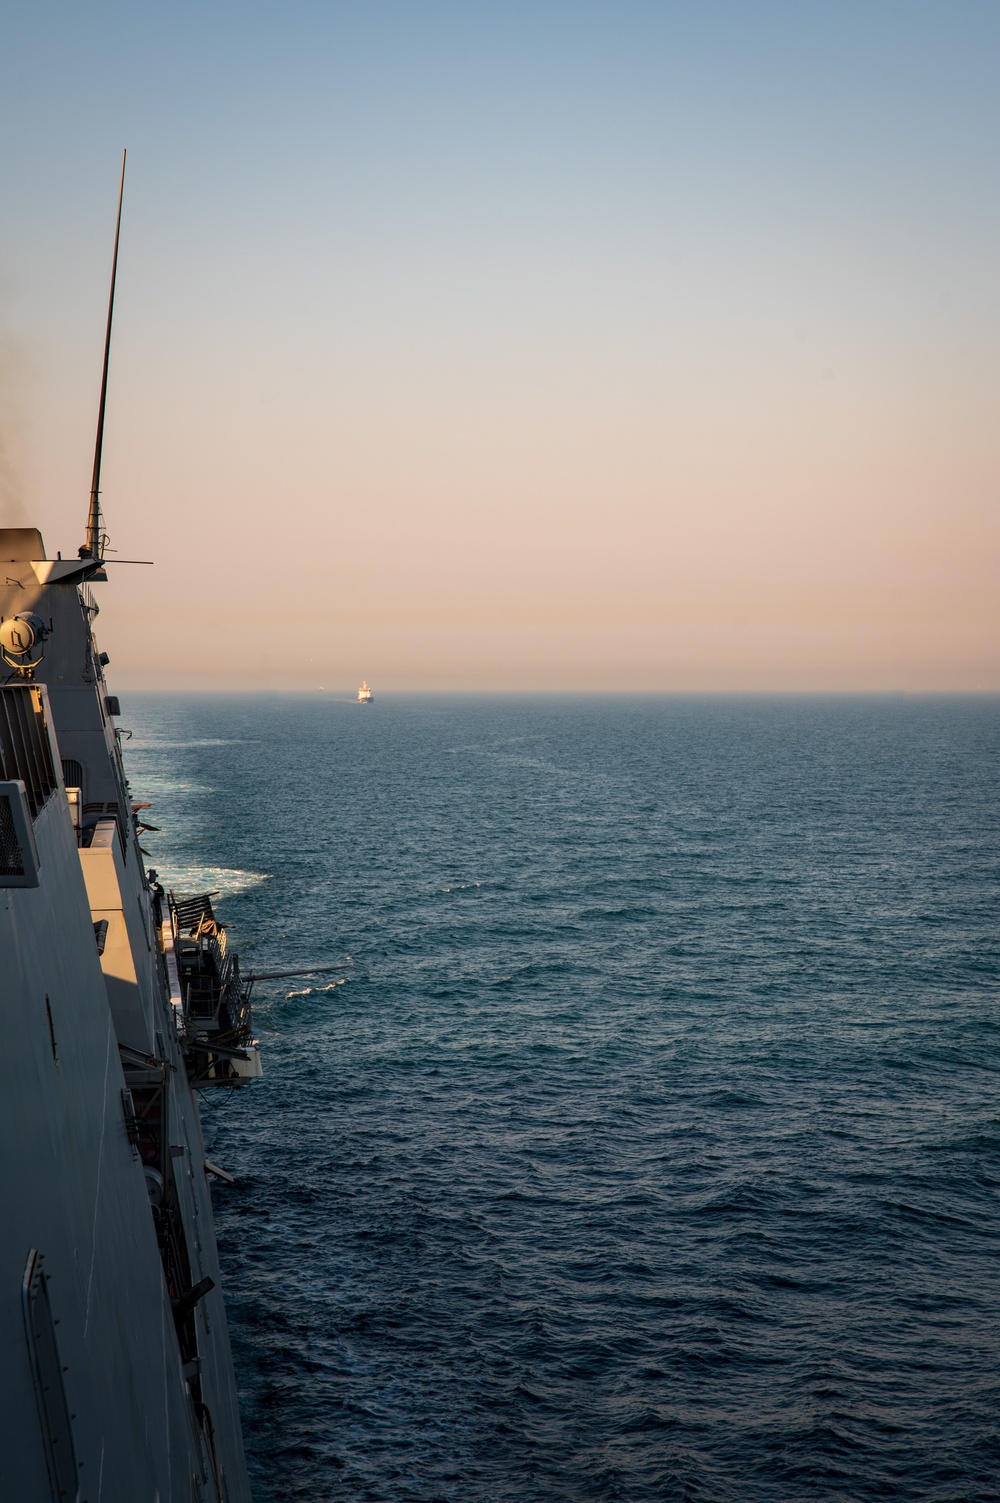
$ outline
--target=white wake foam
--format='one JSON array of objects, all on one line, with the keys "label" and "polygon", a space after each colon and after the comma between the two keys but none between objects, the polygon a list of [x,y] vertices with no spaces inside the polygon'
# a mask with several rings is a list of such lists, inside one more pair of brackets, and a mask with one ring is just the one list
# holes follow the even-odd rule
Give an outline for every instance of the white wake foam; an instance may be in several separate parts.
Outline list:
[{"label": "white wake foam", "polygon": [[253,888],[270,879],[270,874],[245,871],[236,869],[195,865],[185,866],[153,862],[160,881],[164,887],[179,896],[195,895],[208,892],[217,892],[221,898],[229,897]]}]

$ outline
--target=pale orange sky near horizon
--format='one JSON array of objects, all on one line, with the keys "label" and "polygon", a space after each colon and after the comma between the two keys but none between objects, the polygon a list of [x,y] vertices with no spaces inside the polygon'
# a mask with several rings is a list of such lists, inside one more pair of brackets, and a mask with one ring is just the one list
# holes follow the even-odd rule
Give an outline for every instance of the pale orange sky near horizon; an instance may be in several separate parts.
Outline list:
[{"label": "pale orange sky near horizon", "polygon": [[[988,60],[1000,30],[989,9],[842,5],[807,23],[791,5],[763,4],[753,25],[732,5],[702,24],[677,6],[513,7],[499,20],[432,3],[419,17],[393,4],[391,34],[353,7],[292,6],[286,26],[261,7],[239,34],[185,6],[151,46],[107,63],[110,98],[77,143],[43,135],[32,165],[5,168],[12,223],[0,241],[1,397],[5,520],[39,522],[50,550],[76,551],[85,515],[119,144],[131,146],[102,496],[114,547],[157,566],[114,570],[98,625],[116,687],[351,688],[364,676],[379,689],[1000,690],[1000,468],[997,207],[983,189],[1000,132]],[[70,36],[56,66],[34,88],[54,97],[75,64]],[[178,69],[187,112],[170,101]]]}]

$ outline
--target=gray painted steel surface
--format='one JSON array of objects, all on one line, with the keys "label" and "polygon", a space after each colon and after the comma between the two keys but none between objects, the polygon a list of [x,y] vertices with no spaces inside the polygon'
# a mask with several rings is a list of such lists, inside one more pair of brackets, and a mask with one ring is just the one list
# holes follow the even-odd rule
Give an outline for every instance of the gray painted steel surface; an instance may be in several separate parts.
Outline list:
[{"label": "gray painted steel surface", "polygon": [[[233,1087],[258,1070],[237,965],[218,976],[219,942],[208,917],[195,934],[179,935],[166,898],[145,872],[93,623],[98,610],[91,586],[105,576],[98,560],[47,560],[35,529],[0,530],[0,618],[34,614],[45,626],[41,660],[31,669],[7,655],[0,676],[0,792],[24,782],[37,886],[17,881],[18,850],[0,870],[0,1484],[0,1498],[25,1503],[77,1498],[84,1503],[239,1503],[249,1499],[194,1077]],[[194,950],[203,997],[196,1017],[187,1004]],[[63,766],[81,789],[68,797]]]}]

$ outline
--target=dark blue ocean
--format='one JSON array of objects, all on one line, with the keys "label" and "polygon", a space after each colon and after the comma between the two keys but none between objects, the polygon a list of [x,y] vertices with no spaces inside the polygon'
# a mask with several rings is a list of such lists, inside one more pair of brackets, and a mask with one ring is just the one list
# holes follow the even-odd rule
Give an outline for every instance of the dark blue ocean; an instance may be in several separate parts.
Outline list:
[{"label": "dark blue ocean", "polygon": [[545,1503],[549,1500],[707,1501],[1000,1499],[1000,809],[1000,700],[993,698],[380,698],[369,708],[320,694],[296,697],[122,696],[132,796],[151,799],[150,861],[178,891],[213,889],[247,970],[343,963],[344,975],[260,985],[256,1013],[266,1077],[247,1091],[205,1100],[210,1152],[238,1181],[214,1192],[256,1503]]}]

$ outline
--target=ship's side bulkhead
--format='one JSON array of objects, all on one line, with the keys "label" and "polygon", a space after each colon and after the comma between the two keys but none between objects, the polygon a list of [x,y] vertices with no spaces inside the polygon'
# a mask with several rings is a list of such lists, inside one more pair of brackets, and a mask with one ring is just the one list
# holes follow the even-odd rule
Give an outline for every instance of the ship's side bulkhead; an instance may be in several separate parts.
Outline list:
[{"label": "ship's side bulkhead", "polygon": [[43,658],[28,674],[8,665],[0,680],[0,1022],[0,1205],[0,1497],[26,1503],[78,1498],[81,1503],[245,1503],[249,1498],[198,1112],[163,947],[163,907],[144,870],[116,735],[115,712],[92,631],[96,603],[75,562],[46,561],[37,531],[0,531],[1,618],[31,611],[46,625]]}]

